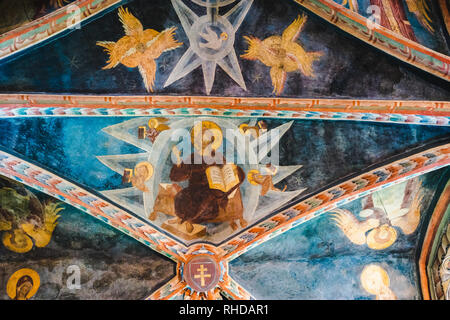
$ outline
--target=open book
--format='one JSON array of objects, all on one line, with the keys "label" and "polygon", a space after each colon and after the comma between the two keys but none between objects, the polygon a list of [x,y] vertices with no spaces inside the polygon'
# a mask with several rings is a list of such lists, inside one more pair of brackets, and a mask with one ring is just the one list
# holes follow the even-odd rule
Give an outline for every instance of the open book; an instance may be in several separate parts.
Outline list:
[{"label": "open book", "polygon": [[215,189],[220,190],[224,192],[228,192],[228,191],[239,183],[239,178],[236,165],[234,164],[226,164],[221,168],[217,166],[211,166],[206,169],[206,173],[209,184],[209,189]]}]

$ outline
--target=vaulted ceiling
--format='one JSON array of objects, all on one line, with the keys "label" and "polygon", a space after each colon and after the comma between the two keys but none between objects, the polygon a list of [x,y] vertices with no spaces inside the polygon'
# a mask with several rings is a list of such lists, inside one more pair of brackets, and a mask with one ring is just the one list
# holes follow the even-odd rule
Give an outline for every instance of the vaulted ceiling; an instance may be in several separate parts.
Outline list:
[{"label": "vaulted ceiling", "polygon": [[[445,298],[448,282],[445,270],[448,247],[448,195],[450,136],[448,13],[445,2],[353,0],[283,0],[171,0],[126,0],[30,1],[2,2],[0,12],[7,15],[0,39],[0,174],[3,178],[0,223],[4,247],[0,262],[11,274],[20,267],[37,270],[42,282],[36,298],[63,298],[236,299],[397,299]],[[212,129],[211,148],[235,166],[228,181],[221,161],[188,163],[198,153],[197,128]],[[82,264],[81,274],[87,274],[85,290],[73,293],[57,283],[54,267]],[[44,246],[40,244],[50,200],[67,203]],[[195,265],[216,266],[206,282],[196,283]],[[43,205],[38,211],[16,209],[35,198]],[[382,279],[383,291],[369,287],[372,278]],[[95,252],[102,252],[110,263],[102,265]],[[150,268],[143,270],[136,262],[147,258]],[[216,180],[206,168],[220,168]],[[111,290],[122,285],[135,294]],[[61,252],[67,250],[73,257],[61,258]]]}]

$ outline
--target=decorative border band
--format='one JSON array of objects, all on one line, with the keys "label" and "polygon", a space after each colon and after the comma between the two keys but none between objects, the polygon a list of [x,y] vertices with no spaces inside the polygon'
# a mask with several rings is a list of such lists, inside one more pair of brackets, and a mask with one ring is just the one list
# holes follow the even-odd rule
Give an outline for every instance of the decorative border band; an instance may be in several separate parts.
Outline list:
[{"label": "decorative border band", "polygon": [[229,261],[234,259],[243,253],[256,246],[296,226],[331,210],[344,204],[374,192],[380,189],[385,188],[422,174],[450,165],[450,143],[442,146],[430,149],[372,170],[329,189],[307,199],[290,208],[267,219],[250,228],[224,243],[219,247],[226,253],[225,258]]},{"label": "decorative border band", "polygon": [[69,116],[138,116],[161,115],[201,115],[247,117],[263,117],[365,121],[446,126],[450,126],[450,102],[440,101],[412,101],[366,100],[320,99],[268,98],[207,97],[201,96],[114,96],[70,95],[20,94],[0,94],[0,118],[21,117],[56,116],[60,117]]},{"label": "decorative border band", "polygon": [[450,81],[450,57],[432,50],[416,42],[410,40],[386,28],[376,24],[372,29],[368,29],[368,19],[359,14],[348,9],[332,0],[293,0],[310,11],[316,14],[344,31],[377,48],[407,63],[423,70],[445,80]]},{"label": "decorative border band", "polygon": [[93,194],[58,176],[23,160],[0,150],[0,174],[4,175],[67,203],[106,223],[141,242],[156,251],[175,261],[179,259],[179,254],[187,251],[186,247],[156,230],[146,223],[142,221]]},{"label": "decorative border band", "polygon": [[421,254],[419,260],[419,266],[420,282],[422,294],[422,298],[425,300],[431,300],[432,298],[430,291],[429,274],[428,269],[430,262],[430,257],[432,250],[432,248],[436,241],[437,233],[439,226],[444,223],[443,219],[450,203],[450,182],[448,182],[444,190],[440,196],[435,208],[427,229],[427,231],[422,245]]},{"label": "decorative border band", "polygon": [[73,26],[71,21],[76,13],[80,16],[76,18],[76,22],[82,22],[90,18],[112,6],[122,1],[120,0],[78,0],[67,5],[43,17],[33,21],[16,29],[10,31],[0,36],[0,60],[1,60],[23,50],[49,39],[68,29]]}]

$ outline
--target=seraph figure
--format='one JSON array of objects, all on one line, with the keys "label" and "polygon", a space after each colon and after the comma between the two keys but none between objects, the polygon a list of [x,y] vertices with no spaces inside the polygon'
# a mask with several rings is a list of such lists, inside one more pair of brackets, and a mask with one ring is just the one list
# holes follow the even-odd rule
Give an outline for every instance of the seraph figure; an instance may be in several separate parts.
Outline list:
[{"label": "seraph figure", "polygon": [[422,196],[419,191],[420,185],[416,179],[412,179],[407,182],[403,197],[402,202],[389,207],[389,212],[384,208],[375,206],[372,195],[367,196],[364,200],[363,210],[359,214],[359,216],[367,219],[360,221],[351,211],[344,209],[335,209],[332,218],[348,239],[355,244],[362,245],[365,243],[371,248],[377,250],[385,249],[393,244],[397,238],[397,232],[394,227],[398,227],[406,235],[412,234],[417,228],[420,221],[420,204],[422,200]]},{"label": "seraph figure", "polygon": [[273,35],[262,41],[255,37],[244,37],[249,46],[245,54],[241,55],[242,58],[252,60],[258,60],[267,66],[271,67],[270,71],[273,87],[273,91],[277,96],[283,92],[288,72],[300,71],[304,75],[308,77],[314,77],[313,62],[322,56],[322,52],[306,52],[304,48],[296,42],[307,20],[307,15],[298,16],[298,18],[279,36]]},{"label": "seraph figure", "polygon": [[102,69],[110,69],[115,67],[121,63],[130,68],[134,68],[138,67],[140,73],[144,81],[145,88],[149,91],[153,91],[156,72],[156,64],[155,60],[163,53],[177,48],[183,44],[175,40],[174,35],[176,27],[168,28],[161,32],[151,29],[144,30],[141,22],[127,10],[121,7],[118,14],[125,31],[126,35],[116,42],[106,41],[101,41],[97,42],[98,46],[104,47],[109,56],[108,64]]}]

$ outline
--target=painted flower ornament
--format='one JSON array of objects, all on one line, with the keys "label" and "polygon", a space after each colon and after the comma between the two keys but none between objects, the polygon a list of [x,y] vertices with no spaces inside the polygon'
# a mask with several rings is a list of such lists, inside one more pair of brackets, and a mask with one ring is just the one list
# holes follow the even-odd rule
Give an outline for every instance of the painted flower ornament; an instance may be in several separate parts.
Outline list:
[{"label": "painted flower ornament", "polygon": [[126,9],[120,7],[118,13],[120,20],[123,25],[126,35],[116,42],[106,41],[98,41],[97,45],[105,48],[105,50],[109,55],[108,64],[102,69],[109,69],[114,68],[121,63],[127,67],[132,68],[138,67],[140,73],[144,81],[145,88],[152,93],[156,74],[156,64],[155,60],[163,53],[177,48],[183,44],[175,40],[174,35],[176,27],[172,27],[160,32],[153,29],[148,29],[144,30],[141,22]]},{"label": "painted flower ornament", "polygon": [[280,36],[274,35],[262,41],[255,37],[244,37],[249,46],[245,54],[241,55],[242,58],[250,60],[258,60],[267,66],[271,67],[270,74],[274,88],[273,91],[277,96],[283,92],[288,72],[299,71],[307,77],[314,77],[313,62],[322,56],[322,52],[306,52],[302,46],[296,42],[307,20],[306,14],[298,17]]}]

